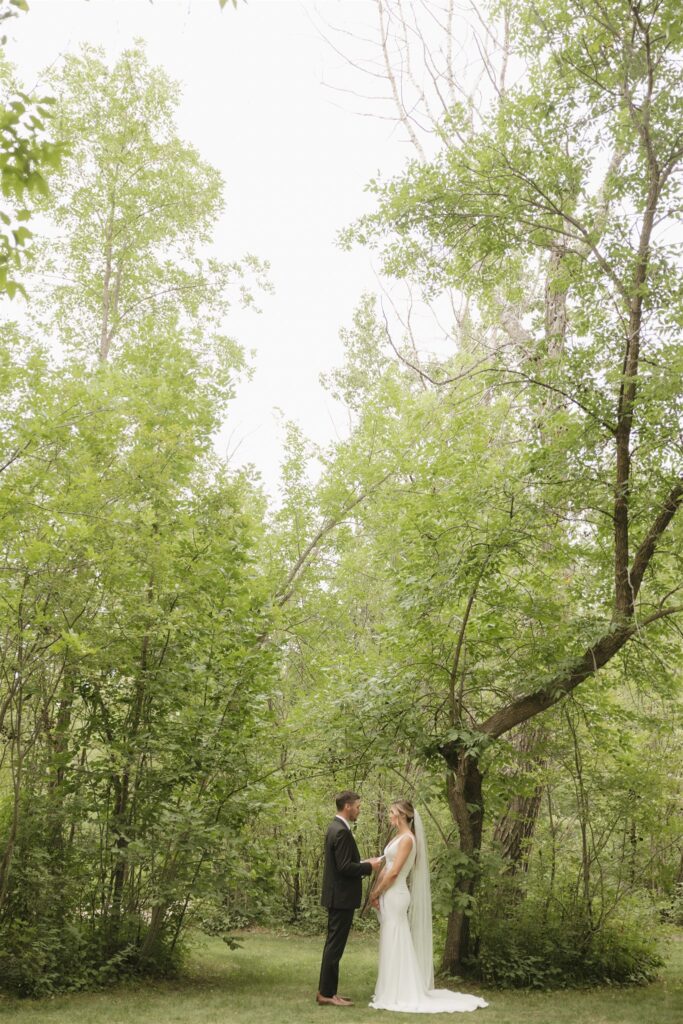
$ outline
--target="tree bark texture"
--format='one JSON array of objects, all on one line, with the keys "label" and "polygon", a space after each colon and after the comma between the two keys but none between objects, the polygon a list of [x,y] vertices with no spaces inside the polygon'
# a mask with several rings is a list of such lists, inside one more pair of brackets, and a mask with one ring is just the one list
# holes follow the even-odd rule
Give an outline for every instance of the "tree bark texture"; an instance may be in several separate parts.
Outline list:
[{"label": "tree bark texture", "polygon": [[468,858],[469,864],[468,869],[459,866],[453,886],[453,906],[448,916],[446,938],[441,966],[442,973],[457,974],[471,953],[469,906],[477,884],[482,835],[483,815],[482,775],[475,758],[450,745],[441,750],[448,766],[447,785],[449,807],[460,837],[460,852]]},{"label": "tree bark texture", "polygon": [[[505,810],[498,820],[494,830],[494,845],[498,847],[506,863],[506,873],[513,876],[519,870],[526,872],[529,861],[531,842],[538,818],[543,791],[543,787],[538,783],[530,794],[516,794],[511,797]],[[534,727],[524,723],[515,734],[513,744],[521,756],[519,764],[514,771],[514,775],[526,776],[541,762],[532,755],[544,730],[539,726]]]}]

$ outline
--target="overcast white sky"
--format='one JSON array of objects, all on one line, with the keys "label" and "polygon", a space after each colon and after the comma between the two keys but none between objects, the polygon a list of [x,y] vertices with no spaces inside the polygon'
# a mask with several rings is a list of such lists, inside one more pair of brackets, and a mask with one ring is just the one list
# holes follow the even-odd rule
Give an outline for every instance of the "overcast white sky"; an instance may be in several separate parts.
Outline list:
[{"label": "overcast white sky", "polygon": [[222,172],[227,184],[227,211],[216,235],[218,254],[227,261],[249,251],[271,262],[275,295],[262,298],[262,315],[235,313],[227,328],[248,349],[255,349],[253,382],[244,383],[218,444],[222,452],[242,441],[234,461],[256,463],[270,491],[274,490],[281,448],[276,406],[300,424],[309,437],[321,442],[335,436],[334,411],[317,378],[340,361],[339,328],[348,324],[363,290],[376,290],[377,283],[368,252],[342,253],[334,243],[337,232],[372,204],[362,187],[376,173],[394,174],[412,153],[391,122],[353,113],[353,99],[328,89],[324,81],[359,89],[358,81],[315,29],[309,15],[328,17],[353,34],[363,35],[376,18],[374,4],[365,0],[327,0],[305,3],[282,0],[256,0],[220,11],[216,0],[31,0],[30,11],[12,24],[7,51],[29,89],[39,83],[42,69],[83,42],[102,45],[113,58],[137,37],[145,38],[150,58],[185,85],[179,132]]}]

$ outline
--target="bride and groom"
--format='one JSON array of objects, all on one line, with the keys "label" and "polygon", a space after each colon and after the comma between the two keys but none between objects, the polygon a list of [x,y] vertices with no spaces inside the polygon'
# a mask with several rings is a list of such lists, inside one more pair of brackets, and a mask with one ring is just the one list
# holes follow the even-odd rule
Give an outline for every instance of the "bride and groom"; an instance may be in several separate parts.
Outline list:
[{"label": "bride and groom", "polygon": [[481,998],[434,987],[432,942],[431,891],[427,845],[421,819],[409,801],[399,800],[390,805],[389,817],[396,834],[385,848],[382,856],[361,860],[351,827],[360,814],[360,795],[351,791],[344,791],[336,797],[337,814],[327,829],[321,902],[328,910],[328,931],[322,959],[317,1002],[322,1005],[350,1006],[353,1001],[337,994],[339,967],[351,926],[354,912],[361,905],[363,877],[380,868],[369,898],[379,916],[380,927],[378,975],[370,1008],[417,1013],[463,1012],[488,1005]]}]

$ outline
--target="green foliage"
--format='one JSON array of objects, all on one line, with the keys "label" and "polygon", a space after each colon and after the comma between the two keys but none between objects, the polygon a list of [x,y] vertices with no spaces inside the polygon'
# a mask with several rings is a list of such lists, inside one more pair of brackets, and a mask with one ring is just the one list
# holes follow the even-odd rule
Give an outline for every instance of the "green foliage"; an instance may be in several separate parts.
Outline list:
[{"label": "green foliage", "polygon": [[[26,297],[25,287],[18,277],[25,264],[26,251],[33,236],[29,224],[36,201],[48,194],[48,176],[60,167],[65,150],[63,141],[55,141],[52,122],[55,100],[50,96],[37,97],[29,95],[19,88],[9,63],[0,54],[0,191],[5,201],[0,208],[0,292],[12,298],[19,292]],[[26,0],[4,0],[0,9],[0,25],[29,9]],[[5,45],[7,37],[1,36],[0,47]]]},{"label": "green foliage", "polygon": [[[261,753],[273,656],[262,640],[268,628],[267,584],[258,566],[263,500],[246,474],[231,474],[215,457],[211,443],[244,365],[242,351],[220,330],[227,270],[203,261],[201,250],[221,207],[220,180],[173,132],[175,89],[138,51],[112,72],[92,52],[69,60],[60,85],[60,119],[72,143],[71,155],[42,212],[62,229],[58,240],[37,250],[35,273],[42,276],[57,250],[68,281],[43,296],[53,316],[44,326],[40,303],[33,308],[29,335],[10,324],[2,330],[3,441],[0,534],[5,574],[2,610],[0,823],[0,940],[1,984],[25,995],[100,984],[126,973],[172,973],[180,961],[184,928],[219,870],[235,870],[235,840],[267,770]],[[128,155],[138,173],[113,196],[112,149]],[[159,153],[167,163],[168,202],[152,216],[160,200],[157,178]],[[121,284],[107,293],[107,263],[121,273]],[[161,300],[155,294],[163,273],[170,287]],[[129,70],[138,74],[132,94],[126,93]],[[94,230],[101,216],[113,232]],[[49,344],[56,329],[61,352]]]},{"label": "green foliage", "polygon": [[[512,44],[529,73],[478,116],[454,106],[442,126],[442,153],[375,190],[379,207],[347,235],[381,247],[386,269],[432,292],[456,288],[468,298],[449,357],[421,359],[410,336],[395,341],[372,296],[364,296],[344,337],[346,360],[325,382],[350,411],[350,437],[320,451],[288,423],[280,501],[270,510],[249,475],[229,472],[211,445],[245,366],[243,352],[225,331],[232,301],[251,305],[267,267],[253,256],[223,266],[205,251],[223,204],[222,178],[175,131],[178,87],[135,46],[109,67],[100,51],[88,47],[53,70],[56,120],[69,155],[36,200],[51,230],[34,248],[33,272],[42,289],[23,327],[6,323],[0,334],[0,547],[3,582],[0,622],[0,973],[4,987],[26,995],[95,986],[128,974],[173,974],[181,962],[188,925],[194,922],[235,950],[235,929],[254,924],[318,931],[321,841],[335,790],[352,785],[364,794],[357,838],[364,854],[377,853],[388,839],[387,804],[395,795],[414,797],[428,812],[437,935],[456,924],[470,940],[471,968],[493,984],[534,987],[649,981],[659,965],[649,934],[656,912],[676,920],[680,848],[680,633],[668,618],[649,622],[676,593],[681,575],[680,519],[668,523],[639,591],[633,639],[561,703],[563,685],[583,650],[618,629],[614,613],[615,440],[624,388],[624,343],[633,341],[632,309],[639,306],[642,361],[633,402],[627,508],[631,555],[648,535],[674,482],[680,407],[680,297],[666,233],[654,233],[644,265],[632,229],[648,215],[652,150],[665,173],[656,201],[663,216],[675,211],[680,187],[672,140],[674,49],[681,43],[672,4],[647,5],[658,53],[649,100],[646,31],[619,0],[601,25],[590,2],[576,15],[563,0],[508,4]],[[540,694],[541,724],[531,735],[486,729],[493,716]],[[499,822],[526,828],[515,858],[500,858]],[[6,134],[21,141],[26,110],[15,107]],[[22,184],[8,194],[26,224]],[[620,19],[628,14],[633,38],[626,46]],[[534,814],[513,817],[526,800]]]},{"label": "green foliage", "polygon": [[[664,617],[679,614],[680,508],[681,293],[663,284],[680,278],[678,252],[665,235],[679,221],[682,154],[675,112],[680,106],[680,16],[675,2],[584,4],[579,11],[562,0],[534,4],[504,3],[507,54],[524,68],[513,87],[497,89],[491,103],[477,110],[455,103],[440,126],[442,147],[432,162],[412,162],[393,181],[369,183],[378,205],[341,238],[378,249],[385,272],[420,288],[428,301],[443,290],[462,298],[465,312],[452,327],[454,356],[421,361],[411,331],[388,351],[386,332],[357,320],[367,348],[379,350],[372,365],[362,345],[349,346],[348,382],[364,367],[367,383],[350,442],[337,455],[339,476],[378,463],[387,468],[392,483],[363,506],[354,537],[385,599],[372,687],[350,685],[362,709],[356,740],[414,763],[441,751],[448,766],[447,791],[462,854],[478,851],[482,809],[476,772],[497,772],[501,761],[494,745],[472,743],[478,734],[498,737],[538,717],[542,729],[557,728],[554,705],[599,669],[601,685],[643,686],[654,698],[679,690],[680,631]],[[617,826],[638,876],[639,824],[650,779],[633,750],[615,750],[614,734],[631,715],[639,721],[638,737],[653,737],[643,711],[615,701],[608,708],[591,691],[579,714],[602,735],[598,756],[571,708],[561,734],[571,745],[533,754],[558,760],[577,788],[573,817],[581,839],[573,865],[582,886],[581,911],[594,926],[594,900],[606,908],[604,847],[612,854],[611,898],[624,889],[628,857],[608,838]],[[475,879],[455,867],[452,892],[451,947],[466,948]],[[639,637],[612,663],[625,622]],[[600,758],[622,773],[620,785],[609,784]],[[675,866],[662,841],[653,859]],[[537,778],[532,790],[542,794],[546,780]],[[540,796],[528,826],[533,835]]]},{"label": "green foliage", "polygon": [[477,916],[478,944],[477,956],[467,964],[473,975],[488,985],[505,988],[549,989],[601,984],[647,984],[654,980],[664,962],[658,949],[655,921],[652,912],[636,903],[623,908],[618,918],[613,918],[596,930],[592,929],[580,906],[560,908],[558,904],[548,905],[529,898],[520,903],[513,887],[500,886],[493,891],[491,902],[485,896],[481,899]]},{"label": "green foliage", "polygon": [[207,381],[225,387],[225,366],[234,367],[238,348],[224,333],[223,321],[235,292],[244,304],[253,304],[252,288],[263,284],[266,266],[253,256],[227,265],[205,255],[204,249],[224,205],[222,176],[177,135],[175,120],[180,88],[159,68],[151,68],[140,45],[123,52],[112,69],[105,65],[103,51],[87,47],[64,61],[51,75],[52,88],[63,98],[59,110],[60,133],[70,148],[50,206],[50,215],[60,232],[43,246],[41,270],[53,272],[59,284],[49,290],[42,307],[47,325],[57,319],[62,345],[83,358],[104,361],[127,345],[134,346],[140,326],[146,320],[172,333],[179,328],[193,330],[193,344]]},{"label": "green foliage", "polygon": [[678,927],[683,927],[683,882],[678,882],[673,889],[673,891],[659,908],[662,919],[666,922]]},{"label": "green foliage", "polygon": [[[25,265],[25,252],[33,236],[29,224],[37,201],[48,194],[48,175],[60,168],[65,150],[62,141],[55,141],[53,120],[55,99],[48,96],[37,98],[21,90],[17,85],[9,65],[0,56],[0,190],[3,200],[0,210],[0,291],[12,298],[19,292],[25,296],[26,291],[19,277]],[[25,5],[16,3],[15,7],[25,9]]]}]

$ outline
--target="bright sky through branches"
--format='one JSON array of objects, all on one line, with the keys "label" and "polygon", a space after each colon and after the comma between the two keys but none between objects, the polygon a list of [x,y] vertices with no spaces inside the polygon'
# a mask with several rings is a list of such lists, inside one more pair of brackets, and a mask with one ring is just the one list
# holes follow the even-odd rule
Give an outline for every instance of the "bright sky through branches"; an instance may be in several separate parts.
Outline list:
[{"label": "bright sky through branches", "polygon": [[144,39],[151,59],[184,85],[179,130],[225,176],[228,206],[216,236],[216,254],[227,262],[249,252],[270,261],[275,294],[261,298],[262,315],[235,311],[226,327],[248,349],[255,349],[253,381],[244,383],[217,445],[222,452],[236,450],[234,462],[253,461],[272,492],[276,484],[281,434],[275,408],[298,421],[308,437],[323,442],[345,427],[318,382],[319,373],[339,363],[341,355],[338,330],[348,324],[362,292],[378,288],[368,252],[342,253],[335,245],[336,232],[368,208],[372,200],[362,190],[370,176],[395,173],[412,152],[390,121],[356,115],[351,100],[326,86],[326,81],[358,90],[359,80],[322,38],[311,18],[332,20],[346,30],[345,47],[375,26],[374,3],[364,0],[310,4],[258,1],[221,11],[215,0],[33,0],[29,12],[11,24],[7,52],[28,89],[40,85],[41,71],[84,42],[102,46],[112,60],[136,38]]}]

